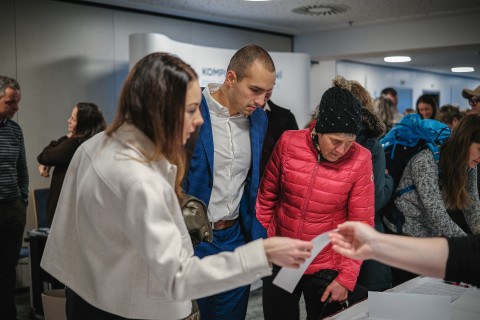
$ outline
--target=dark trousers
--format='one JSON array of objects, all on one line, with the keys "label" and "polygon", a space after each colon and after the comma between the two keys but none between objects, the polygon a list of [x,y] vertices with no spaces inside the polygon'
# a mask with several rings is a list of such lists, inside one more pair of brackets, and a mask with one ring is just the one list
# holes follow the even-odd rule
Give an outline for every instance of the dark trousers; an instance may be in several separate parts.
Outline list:
[{"label": "dark trousers", "polygon": [[73,291],[67,288],[66,291],[66,312],[68,320],[86,320],[84,319],[93,320],[127,320],[127,319],[104,311],[97,308],[93,306],[84,300]]},{"label": "dark trousers", "polygon": [[[202,320],[245,320],[247,309],[250,290],[250,286],[244,286],[231,290],[227,291],[197,300],[199,307]],[[213,240],[211,243],[201,242],[195,249],[195,255],[201,258],[225,251],[232,251],[241,245],[245,244],[245,240],[242,234],[239,223],[238,223],[226,229],[214,231]]]},{"label": "dark trousers", "polygon": [[399,285],[414,278],[418,276],[418,275],[401,269],[393,268],[392,266],[391,270],[392,274],[392,284],[394,287]]},{"label": "dark trousers", "polygon": [[[336,302],[330,302],[322,303],[321,298],[326,287],[320,288],[314,279],[314,275],[303,275],[294,291],[290,293],[273,284],[273,280],[280,270],[275,265],[272,275],[264,278],[263,277],[262,299],[264,315],[264,320],[275,320],[279,319],[286,320],[300,320],[299,301],[303,293],[307,316],[307,320],[318,320],[329,315],[336,313],[347,306]],[[349,294],[348,300],[352,304],[367,298],[368,293],[366,289],[360,286],[356,286],[353,292]]]},{"label": "dark trousers", "polygon": [[15,302],[16,267],[18,263],[19,255],[23,240],[23,236],[26,222],[26,204],[19,199],[13,201],[0,203],[0,311],[2,320],[15,320],[17,312]]},{"label": "dark trousers", "polygon": [[[112,314],[99,309],[93,306],[84,300],[79,296],[72,290],[66,287],[66,312],[68,320],[129,320],[129,319]],[[200,320],[197,303],[193,302],[192,309],[192,314],[188,317],[184,320]]]}]

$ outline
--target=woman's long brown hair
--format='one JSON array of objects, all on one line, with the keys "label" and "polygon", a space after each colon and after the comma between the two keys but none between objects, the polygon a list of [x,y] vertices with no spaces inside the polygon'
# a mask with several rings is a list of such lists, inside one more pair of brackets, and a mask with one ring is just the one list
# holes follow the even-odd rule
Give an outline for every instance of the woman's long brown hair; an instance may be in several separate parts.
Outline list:
[{"label": "woman's long brown hair", "polygon": [[466,173],[468,167],[470,147],[472,143],[480,143],[480,115],[474,114],[462,118],[450,137],[448,141],[443,144],[440,150],[439,168],[441,173],[442,189],[447,209],[463,209],[467,207],[471,200],[468,194],[467,187],[467,181],[468,177]]},{"label": "woman's long brown hair", "polygon": [[197,79],[197,75],[191,66],[187,64],[177,57],[167,53],[157,52],[148,55],[139,61],[130,72],[122,89],[115,119],[106,131],[107,135],[112,135],[123,123],[130,123],[143,132],[154,144],[154,153],[146,156],[148,161],[155,161],[164,156],[170,163],[177,165],[177,173],[175,189],[177,196],[181,196],[181,182],[185,173],[185,151],[183,145],[183,130],[185,106],[187,88],[190,81]]}]

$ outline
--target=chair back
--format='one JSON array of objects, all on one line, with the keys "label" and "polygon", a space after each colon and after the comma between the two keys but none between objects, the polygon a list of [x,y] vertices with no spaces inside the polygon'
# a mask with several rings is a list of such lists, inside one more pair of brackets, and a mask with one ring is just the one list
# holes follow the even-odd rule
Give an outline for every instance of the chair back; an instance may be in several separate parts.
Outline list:
[{"label": "chair back", "polygon": [[49,188],[41,188],[37,189],[33,189],[34,209],[35,220],[36,224],[36,228],[46,228],[47,226],[46,209],[47,201],[49,194]]}]

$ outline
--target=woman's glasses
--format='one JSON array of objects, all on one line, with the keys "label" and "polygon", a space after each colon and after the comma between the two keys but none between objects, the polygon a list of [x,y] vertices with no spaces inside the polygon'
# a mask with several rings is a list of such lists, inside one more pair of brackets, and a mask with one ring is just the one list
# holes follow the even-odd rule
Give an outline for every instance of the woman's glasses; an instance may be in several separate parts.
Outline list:
[{"label": "woman's glasses", "polygon": [[472,98],[471,98],[468,100],[469,104],[473,106],[474,105],[475,105],[480,102],[480,98],[474,97]]}]

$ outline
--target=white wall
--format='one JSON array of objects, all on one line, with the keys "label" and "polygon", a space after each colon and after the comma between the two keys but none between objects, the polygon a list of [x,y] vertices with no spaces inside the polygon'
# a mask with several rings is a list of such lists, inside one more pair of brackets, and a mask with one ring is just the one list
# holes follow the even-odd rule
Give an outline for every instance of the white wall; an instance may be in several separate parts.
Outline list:
[{"label": "white wall", "polygon": [[[311,81],[310,85],[311,99],[310,97],[311,105],[311,112],[319,105],[321,98],[323,94],[331,85],[331,81],[336,75],[336,61],[332,60],[326,61],[325,60],[311,65],[311,73],[310,77]],[[299,122],[299,126],[303,127],[305,124],[301,125]]]},{"label": "white wall", "polygon": [[[18,80],[22,89],[22,100],[16,118],[24,132],[30,180],[30,189],[50,186],[50,180],[39,176],[36,157],[51,140],[58,138],[66,133],[67,120],[74,105],[81,101],[91,101],[97,103],[102,109],[108,122],[113,119],[117,98],[128,71],[129,56],[128,39],[130,33],[163,33],[176,40],[201,45],[237,49],[248,43],[258,43],[268,50],[289,52],[292,48],[292,37],[174,19],[159,16],[74,3],[49,0],[3,0],[0,12],[0,44],[0,74],[11,76]],[[32,206],[29,206],[29,224],[27,230],[32,228],[31,224]]]},{"label": "white wall", "polygon": [[470,109],[466,99],[461,96],[461,92],[464,88],[473,89],[480,85],[480,81],[465,77],[456,77],[403,69],[383,67],[343,61],[338,61],[336,67],[336,73],[345,77],[345,78],[359,81],[371,93],[373,97],[378,97],[382,89],[386,87],[390,87],[412,89],[412,100],[409,105],[415,110],[415,104],[418,97],[423,94],[423,91],[438,91],[440,95],[440,101],[439,106],[450,104],[458,105],[462,109]]},{"label": "white wall", "polygon": [[[472,28],[472,21],[479,21],[480,13],[477,9],[476,11],[465,11],[442,15],[432,16],[427,19],[415,19],[383,22],[383,24],[369,24],[357,25],[352,28],[332,28],[324,31],[294,36],[294,52],[309,53],[313,60],[321,63],[312,69],[312,77],[319,89],[316,93],[313,87],[311,102],[319,101],[318,93],[329,87],[336,74],[331,67],[331,61],[351,60],[368,57],[382,57],[393,52],[397,53],[402,51],[431,52],[449,50],[453,47],[460,48],[478,47],[480,43],[480,37]],[[371,79],[373,74],[368,75],[369,80],[383,83],[382,88],[396,83],[406,75],[414,77],[418,75],[408,71],[405,73],[397,69],[394,72],[392,67],[392,72],[385,70],[375,73],[375,79]],[[462,103],[455,95],[464,85],[464,80],[459,78],[455,81],[453,77],[449,82],[453,94],[452,101]],[[435,80],[436,76],[431,79],[424,75],[424,82],[414,84],[417,88],[439,85]],[[480,69],[470,75],[480,81]],[[366,74],[355,74],[359,79],[365,80]],[[418,91],[413,93],[413,97],[418,97]],[[323,62],[327,62],[327,67],[322,66]],[[379,90],[375,85],[374,90]],[[441,90],[445,89],[443,84]],[[476,86],[465,86],[472,88]]]},{"label": "white wall", "polygon": [[[130,68],[142,58],[153,52],[164,51],[173,53],[186,61],[198,73],[200,86],[204,87],[211,83],[224,83],[228,63],[237,50],[206,46],[202,46],[173,40],[163,34],[157,33],[141,33],[130,35]],[[297,122],[301,124],[307,122],[310,110],[310,58],[308,54],[298,53],[269,51],[276,68],[276,80],[272,95],[272,101],[283,106],[287,106],[295,116]]]},{"label": "white wall", "polygon": [[[0,15],[0,42],[2,46],[0,53],[0,73],[17,78],[22,88],[22,99],[16,119],[24,131],[31,182],[29,187],[34,188],[49,186],[50,181],[38,175],[36,156],[49,141],[65,134],[67,120],[74,104],[81,101],[91,101],[101,105],[108,122],[112,121],[118,95],[128,70],[129,59],[128,36],[132,33],[162,33],[175,40],[197,45],[236,49],[248,43],[258,43],[269,51],[292,52],[292,37],[188,21],[122,10],[113,9],[79,3],[50,0],[2,0]],[[389,46],[393,50],[403,46],[412,47],[410,40],[401,37],[380,46],[379,37],[371,27],[365,26],[363,30],[335,32],[331,31],[316,36],[308,35],[295,39],[295,51],[322,58],[320,63],[311,66],[311,110],[315,106],[337,72],[343,72],[346,77],[359,78],[373,94],[387,85],[393,85],[400,79],[406,79],[408,85],[417,88],[427,87],[431,84],[442,89],[442,98],[462,102],[457,93],[464,87],[475,88],[479,82],[466,85],[462,80],[450,79],[448,85],[434,77],[430,77],[393,72],[349,65],[338,71],[336,61],[344,55],[353,55],[374,50],[383,50]],[[433,32],[443,36],[425,40],[428,45],[466,44],[465,38],[458,37],[458,32],[467,33],[467,37],[480,39],[470,23],[467,31],[457,20],[438,19],[438,29]],[[418,24],[407,26],[395,25],[384,27],[383,32],[395,32],[396,28],[404,27],[413,32],[425,26]],[[448,99],[447,94],[449,89],[452,93]],[[415,82],[423,77],[422,83]],[[422,46],[414,42],[418,49]],[[305,125],[299,121],[299,126]]]}]

